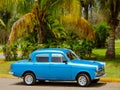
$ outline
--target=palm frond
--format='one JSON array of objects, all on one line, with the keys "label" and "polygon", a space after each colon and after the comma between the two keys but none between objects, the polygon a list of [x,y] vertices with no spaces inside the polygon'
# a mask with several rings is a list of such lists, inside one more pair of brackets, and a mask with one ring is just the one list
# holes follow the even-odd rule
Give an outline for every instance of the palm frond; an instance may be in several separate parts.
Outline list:
[{"label": "palm frond", "polygon": [[77,33],[81,38],[85,39],[92,40],[94,39],[94,31],[92,27],[87,20],[85,20],[82,16],[79,20],[79,22],[77,24],[77,28],[78,28],[76,32],[79,32]]},{"label": "palm frond", "polygon": [[4,26],[5,28],[5,25],[2,19],[0,19],[0,25]]},{"label": "palm frond", "polygon": [[[105,0],[107,1],[103,0],[98,0],[100,8],[99,11],[100,9],[99,13],[103,13],[101,14],[105,15],[105,16],[108,20],[110,15],[111,17],[111,10],[114,14],[118,9],[120,12],[120,4],[119,6],[120,0]],[[115,17],[116,17],[116,16],[115,15]]]},{"label": "palm frond", "polygon": [[6,10],[14,12],[13,11],[14,5],[15,5],[17,0],[0,0],[0,10]]},{"label": "palm frond", "polygon": [[[80,1],[78,0],[55,0],[57,1],[54,0],[54,2],[52,2],[52,6],[49,8],[53,11],[52,12],[54,11],[54,16],[55,14],[58,18],[59,16],[60,21],[63,22],[61,20],[65,21],[68,20],[68,22],[74,22],[72,21],[77,22],[78,18],[81,17],[81,10]],[[72,18],[73,17],[75,18]]]},{"label": "palm frond", "polygon": [[70,14],[66,14],[68,15],[64,15],[63,18],[64,24],[66,25],[70,28],[74,28],[75,29],[77,34],[79,34],[77,35],[81,37],[80,38],[84,39],[93,40],[94,38],[94,31],[92,27],[88,21],[82,17],[77,19],[77,22],[75,18],[76,17],[74,17]]},{"label": "palm frond", "polygon": [[25,15],[14,23],[12,27],[12,29],[9,37],[8,44],[9,44],[13,43],[16,39],[20,37],[24,34],[26,30],[29,30],[29,32],[32,32],[34,27],[34,25],[35,15],[33,13],[29,13]]}]

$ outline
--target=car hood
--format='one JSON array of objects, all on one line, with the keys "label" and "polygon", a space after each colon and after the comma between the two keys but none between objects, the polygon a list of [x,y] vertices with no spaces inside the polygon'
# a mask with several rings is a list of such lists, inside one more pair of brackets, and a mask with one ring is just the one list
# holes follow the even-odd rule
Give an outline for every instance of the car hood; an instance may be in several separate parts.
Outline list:
[{"label": "car hood", "polygon": [[93,65],[98,67],[98,69],[102,69],[105,65],[105,63],[103,62],[96,61],[90,60],[86,60],[76,59],[71,61],[73,62],[71,63],[79,64],[83,64],[87,66],[88,65]]}]

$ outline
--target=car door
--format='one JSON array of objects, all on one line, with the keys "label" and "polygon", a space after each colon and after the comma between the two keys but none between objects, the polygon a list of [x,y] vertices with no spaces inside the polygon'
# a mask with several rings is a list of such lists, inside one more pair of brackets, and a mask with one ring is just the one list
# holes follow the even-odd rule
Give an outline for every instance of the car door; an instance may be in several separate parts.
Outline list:
[{"label": "car door", "polygon": [[48,71],[50,70],[49,66],[50,68],[49,63],[49,54],[43,53],[39,53],[41,54],[36,54],[36,63],[34,64],[35,68],[35,72],[37,79],[45,80],[50,78],[49,77],[50,72]]},{"label": "car door", "polygon": [[71,67],[68,63],[64,63],[67,62],[67,61],[63,54],[55,53],[57,54],[52,54],[51,57],[50,70],[50,76],[52,80],[71,80]]}]

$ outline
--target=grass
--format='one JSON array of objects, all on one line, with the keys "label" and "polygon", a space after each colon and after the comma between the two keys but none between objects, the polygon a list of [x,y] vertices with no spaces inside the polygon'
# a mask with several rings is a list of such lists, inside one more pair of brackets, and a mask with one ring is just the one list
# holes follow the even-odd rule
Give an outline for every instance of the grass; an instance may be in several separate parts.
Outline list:
[{"label": "grass", "polygon": [[[93,52],[92,52],[94,56],[98,57],[97,58],[97,59],[102,60],[104,60],[104,57],[107,49],[93,49]],[[120,60],[120,41],[116,41],[115,44],[115,49],[116,55],[116,59],[112,61]]]},{"label": "grass", "polygon": [[115,60],[117,61],[105,61],[106,63],[106,77],[115,78],[120,78],[120,70],[119,72],[120,68],[120,60]]},{"label": "grass", "polygon": [[10,64],[14,62],[12,61],[8,61],[0,60],[0,74],[9,74],[10,68]]}]

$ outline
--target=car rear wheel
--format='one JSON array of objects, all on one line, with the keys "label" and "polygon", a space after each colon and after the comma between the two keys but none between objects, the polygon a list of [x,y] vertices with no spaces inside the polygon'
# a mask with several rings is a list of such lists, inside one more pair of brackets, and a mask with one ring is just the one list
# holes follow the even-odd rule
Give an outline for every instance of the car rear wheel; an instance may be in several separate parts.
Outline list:
[{"label": "car rear wheel", "polygon": [[26,73],[23,78],[24,84],[29,85],[34,85],[36,83],[36,79],[34,74],[32,73]]},{"label": "car rear wheel", "polygon": [[88,86],[91,82],[91,81],[88,75],[86,74],[79,74],[77,78],[77,81],[78,85],[83,87]]}]

